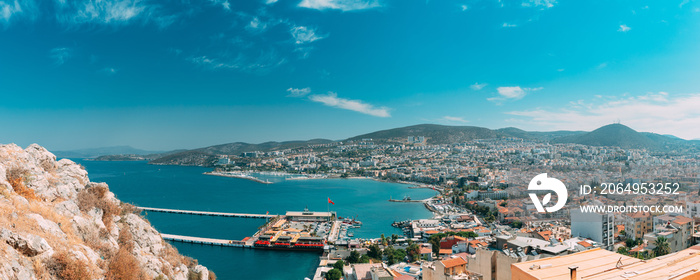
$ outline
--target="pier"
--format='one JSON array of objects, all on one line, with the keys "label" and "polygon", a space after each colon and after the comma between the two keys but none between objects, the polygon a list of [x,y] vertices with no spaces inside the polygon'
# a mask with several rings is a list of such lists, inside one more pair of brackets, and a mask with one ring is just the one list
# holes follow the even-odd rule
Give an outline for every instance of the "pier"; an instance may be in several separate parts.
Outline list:
[{"label": "pier", "polygon": [[421,200],[413,200],[409,198],[397,199],[390,198],[388,201],[393,202],[405,202],[409,203],[413,202],[418,203],[422,203],[426,202],[430,200],[430,198]]},{"label": "pier", "polygon": [[170,213],[183,214],[202,215],[209,216],[237,217],[244,218],[273,218],[279,215],[265,214],[258,214],[236,213],[213,212],[201,211],[182,210],[174,209],[169,209],[146,207],[137,207],[138,209],[147,211],[158,212]]},{"label": "pier", "polygon": [[195,237],[178,235],[168,234],[161,234],[161,237],[165,240],[175,241],[179,242],[199,244],[209,245],[224,246],[235,247],[248,248],[252,248],[252,244],[246,244],[250,242],[235,240],[230,240],[207,238]]}]

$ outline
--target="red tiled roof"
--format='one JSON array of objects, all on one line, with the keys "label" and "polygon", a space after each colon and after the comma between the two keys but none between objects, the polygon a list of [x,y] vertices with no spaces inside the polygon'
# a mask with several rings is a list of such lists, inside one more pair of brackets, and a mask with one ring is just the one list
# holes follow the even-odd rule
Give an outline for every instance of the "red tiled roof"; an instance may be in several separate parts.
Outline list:
[{"label": "red tiled roof", "polygon": [[690,218],[682,216],[679,216],[671,222],[682,225],[692,222],[693,220]]},{"label": "red tiled roof", "polygon": [[456,257],[458,258],[454,258],[446,260],[441,261],[441,263],[446,267],[444,268],[449,268],[453,267],[467,264],[467,261],[460,257]]}]

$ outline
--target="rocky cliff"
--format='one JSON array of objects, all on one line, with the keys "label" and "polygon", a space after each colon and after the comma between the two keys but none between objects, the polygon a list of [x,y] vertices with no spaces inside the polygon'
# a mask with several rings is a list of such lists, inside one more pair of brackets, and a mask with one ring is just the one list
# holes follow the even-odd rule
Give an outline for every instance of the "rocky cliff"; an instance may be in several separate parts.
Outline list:
[{"label": "rocky cliff", "polygon": [[56,162],[56,157],[41,146],[34,144],[23,150],[15,144],[0,145],[0,279],[209,279],[216,278],[205,267],[197,264],[195,260],[180,255],[175,248],[163,241],[158,232],[141,216],[136,208],[118,200],[105,183],[90,182],[87,173],[82,166],[66,158]]}]

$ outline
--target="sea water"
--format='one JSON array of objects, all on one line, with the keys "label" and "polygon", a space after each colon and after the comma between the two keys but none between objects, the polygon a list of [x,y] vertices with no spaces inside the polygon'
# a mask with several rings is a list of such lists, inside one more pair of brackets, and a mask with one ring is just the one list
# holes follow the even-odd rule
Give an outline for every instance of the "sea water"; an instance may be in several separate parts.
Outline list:
[{"label": "sea water", "polygon": [[[364,223],[361,228],[351,230],[357,238],[377,238],[381,235],[402,234],[400,230],[391,227],[391,222],[412,219],[429,218],[432,214],[420,203],[406,203],[388,202],[389,198],[402,198],[409,195],[412,199],[423,199],[436,195],[432,189],[408,189],[410,185],[382,182],[366,179],[327,179],[287,180],[274,176],[262,175],[263,179],[269,179],[274,184],[265,184],[243,179],[204,175],[211,168],[195,167],[150,165],[143,161],[97,161],[75,160],[87,168],[91,182],[106,182],[119,199],[139,206],[186,210],[262,214],[283,214],[287,211],[301,211],[307,207],[312,211],[336,211],[338,216],[356,218]],[[171,242],[182,254],[194,258],[217,274],[219,279],[283,279],[298,280],[312,276],[318,263],[319,253],[307,252],[261,250]],[[265,219],[219,217],[149,212],[145,214],[150,223],[161,233],[235,240],[239,240],[252,235],[264,223]],[[336,204],[328,204],[328,197]]]}]

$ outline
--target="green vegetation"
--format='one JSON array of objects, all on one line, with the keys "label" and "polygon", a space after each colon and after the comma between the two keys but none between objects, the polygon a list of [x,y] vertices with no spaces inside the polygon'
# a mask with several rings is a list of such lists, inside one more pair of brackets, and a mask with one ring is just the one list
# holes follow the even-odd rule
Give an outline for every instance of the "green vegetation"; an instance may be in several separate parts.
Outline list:
[{"label": "green vegetation", "polygon": [[659,236],[655,242],[656,247],[654,248],[654,252],[656,256],[662,256],[667,254],[670,253],[670,246],[666,237]]},{"label": "green vegetation", "polygon": [[369,250],[367,254],[370,258],[379,259],[383,258],[382,257],[382,253],[381,250],[377,244],[372,244],[369,248]]},{"label": "green vegetation", "polygon": [[511,227],[516,228],[522,228],[523,224],[522,221],[518,220],[516,220],[511,223]]},{"label": "green vegetation", "polygon": [[407,253],[409,257],[412,261],[415,261],[420,260],[420,248],[418,244],[414,243],[411,241],[409,241],[409,245],[406,250]]},{"label": "green vegetation", "polygon": [[327,272],[326,277],[327,280],[340,280],[342,277],[342,271],[335,268]]},{"label": "green vegetation", "polygon": [[391,265],[398,263],[404,260],[407,255],[406,251],[402,249],[394,249],[393,246],[389,246],[383,250],[384,255],[388,264]]},{"label": "green vegetation", "polygon": [[346,259],[347,262],[350,263],[358,263],[360,262],[360,258],[361,256],[359,252],[354,250],[352,251],[351,251],[349,256]]},{"label": "green vegetation", "polygon": [[345,264],[344,263],[342,260],[338,260],[333,266],[334,268],[342,271],[343,268]]}]

